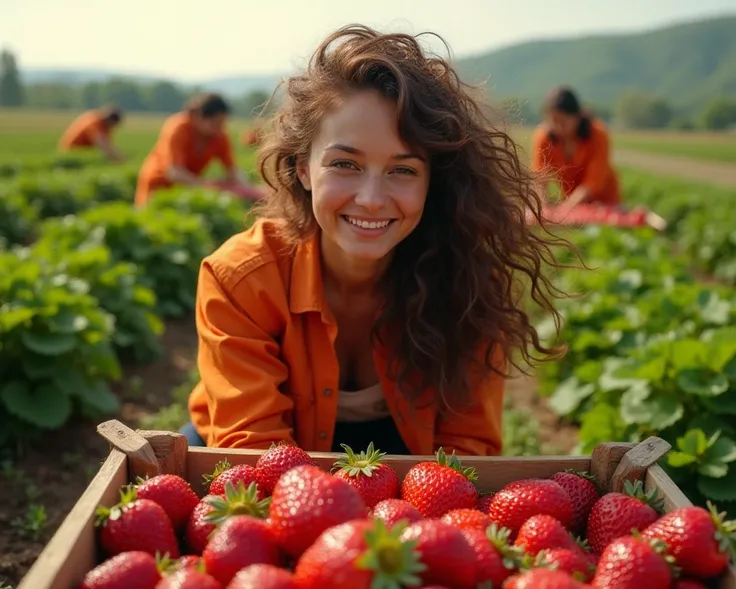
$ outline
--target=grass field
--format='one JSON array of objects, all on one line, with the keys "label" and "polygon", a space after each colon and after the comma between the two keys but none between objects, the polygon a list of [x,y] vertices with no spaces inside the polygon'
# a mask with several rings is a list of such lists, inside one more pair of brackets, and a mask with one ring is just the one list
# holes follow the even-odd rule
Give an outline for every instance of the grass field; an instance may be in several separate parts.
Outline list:
[{"label": "grass field", "polygon": [[[77,113],[68,111],[41,111],[0,109],[0,162],[21,158],[26,159],[51,155],[55,152],[58,139],[64,129]],[[725,134],[694,132],[649,131],[645,132],[623,132],[614,134],[614,146],[624,149],[664,155],[679,156],[714,162],[736,163],[736,134]],[[127,117],[123,126],[115,135],[115,142],[131,161],[138,161],[142,159],[154,143],[164,117],[158,114],[132,114]],[[230,132],[235,145],[239,146],[240,135],[248,124],[248,120],[235,118],[230,122]],[[532,130],[528,128],[514,130],[513,135],[520,146],[527,151]]]}]

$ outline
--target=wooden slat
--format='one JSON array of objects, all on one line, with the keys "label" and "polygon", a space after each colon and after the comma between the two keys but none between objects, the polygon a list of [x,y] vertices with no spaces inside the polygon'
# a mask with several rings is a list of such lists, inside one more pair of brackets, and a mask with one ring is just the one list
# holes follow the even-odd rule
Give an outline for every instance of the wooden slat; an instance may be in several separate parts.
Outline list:
[{"label": "wooden slat", "polygon": [[[665,512],[670,512],[680,508],[692,506],[692,503],[661,467],[655,464],[647,469],[645,480],[645,486],[647,491],[657,489],[664,502],[664,508]],[[730,566],[726,574],[718,582],[717,589],[736,589],[736,567]]]},{"label": "wooden slat", "polygon": [[[547,478],[559,471],[567,469],[590,470],[590,457],[568,456],[522,457],[463,457],[459,458],[464,466],[476,468],[478,475],[478,486],[481,491],[496,491],[509,482],[526,478]],[[216,463],[226,458],[233,464],[247,464],[254,465],[263,452],[256,450],[242,450],[206,448],[193,448],[189,449],[187,467],[188,479],[197,493],[204,494],[204,488],[201,483],[203,475],[213,472]],[[384,460],[395,469],[399,477],[403,478],[407,471],[414,465],[423,461],[435,461],[435,456],[409,456],[387,455]],[[340,454],[336,453],[311,453],[320,467],[328,471]]]},{"label": "wooden slat", "polygon": [[612,442],[598,444],[592,453],[590,471],[594,478],[596,485],[601,495],[610,491],[610,483],[615,472],[625,454],[634,448],[635,444],[627,443]]},{"label": "wooden slat", "polygon": [[624,491],[626,481],[633,482],[643,480],[648,468],[654,465],[663,457],[668,453],[671,448],[671,444],[660,438],[652,436],[642,442],[623,456],[618,466],[612,475],[609,487],[611,491],[618,492]]},{"label": "wooden slat", "polygon": [[44,550],[21,582],[18,589],[69,589],[77,586],[87,572],[96,566],[96,537],[94,525],[96,507],[101,504],[112,507],[119,499],[119,488],[128,482],[128,472],[126,455],[114,448],[80,499],[75,505]]}]

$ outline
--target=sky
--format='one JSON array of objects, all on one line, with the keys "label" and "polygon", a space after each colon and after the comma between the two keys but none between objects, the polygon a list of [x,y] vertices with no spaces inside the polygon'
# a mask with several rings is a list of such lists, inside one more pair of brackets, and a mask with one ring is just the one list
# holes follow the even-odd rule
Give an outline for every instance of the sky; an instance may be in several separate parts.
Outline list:
[{"label": "sky", "polygon": [[725,14],[736,14],[736,0],[323,0],[272,0],[264,3],[251,0],[69,0],[0,0],[0,45],[15,52],[21,68],[98,68],[130,73],[147,73],[189,82],[232,75],[285,73],[302,66],[322,39],[337,27],[356,22],[388,31],[415,33],[429,31],[439,34],[449,43],[454,56],[464,56],[528,40],[645,30],[675,23]]}]

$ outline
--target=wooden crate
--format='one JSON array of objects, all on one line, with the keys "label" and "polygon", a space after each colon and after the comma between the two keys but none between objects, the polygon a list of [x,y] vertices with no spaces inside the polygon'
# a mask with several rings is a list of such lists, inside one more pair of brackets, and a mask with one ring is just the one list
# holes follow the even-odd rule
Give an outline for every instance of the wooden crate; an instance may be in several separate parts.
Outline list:
[{"label": "wooden crate", "polygon": [[[212,472],[217,462],[226,458],[233,464],[255,464],[263,451],[189,447],[183,435],[169,432],[143,431],[136,432],[115,420],[100,424],[97,431],[113,445],[110,455],[17,589],[72,589],[98,562],[99,557],[94,523],[97,505],[112,506],[118,501],[120,487],[140,476],[168,473],[180,475],[190,482],[200,496],[204,494],[202,475]],[[461,457],[463,464],[477,469],[479,490],[495,491],[511,481],[534,477],[546,478],[563,469],[572,469],[591,472],[595,477],[601,492],[620,491],[625,481],[643,480],[647,490],[658,489],[668,512],[692,504],[656,462],[668,452],[671,445],[658,438],[651,438],[640,444],[609,443],[598,445],[591,456],[554,456],[515,458],[501,457]],[[402,478],[412,465],[425,460],[434,460],[435,456],[387,456],[386,460]],[[718,589],[736,589],[736,568],[731,567],[717,584]],[[338,455],[333,453],[311,453],[321,467],[328,471]]]}]

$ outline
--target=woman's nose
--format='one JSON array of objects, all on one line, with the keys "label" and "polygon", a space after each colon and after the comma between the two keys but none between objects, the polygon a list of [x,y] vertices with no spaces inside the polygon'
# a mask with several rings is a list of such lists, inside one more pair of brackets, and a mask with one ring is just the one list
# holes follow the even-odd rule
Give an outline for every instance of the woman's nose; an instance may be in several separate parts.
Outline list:
[{"label": "woman's nose", "polygon": [[370,211],[382,209],[386,201],[385,188],[382,177],[376,174],[368,174],[360,185],[355,198],[356,204]]}]

